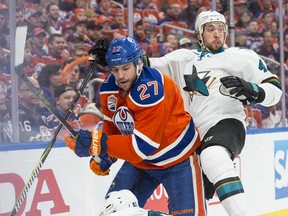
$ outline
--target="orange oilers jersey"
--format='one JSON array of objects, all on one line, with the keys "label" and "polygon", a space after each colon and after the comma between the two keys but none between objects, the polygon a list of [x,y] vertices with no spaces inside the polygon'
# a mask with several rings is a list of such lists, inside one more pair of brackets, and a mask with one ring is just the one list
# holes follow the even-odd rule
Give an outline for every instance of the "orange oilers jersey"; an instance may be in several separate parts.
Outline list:
[{"label": "orange oilers jersey", "polygon": [[128,92],[121,90],[115,81],[113,73],[105,80],[100,89],[100,100],[104,117],[103,132],[108,133],[107,146],[107,152],[110,156],[123,159],[130,162],[136,167],[144,169],[163,169],[179,163],[188,158],[191,154],[200,144],[199,136],[191,117],[184,109],[184,103],[179,90],[175,83],[167,76],[152,68],[144,67],[140,75],[133,88]]}]

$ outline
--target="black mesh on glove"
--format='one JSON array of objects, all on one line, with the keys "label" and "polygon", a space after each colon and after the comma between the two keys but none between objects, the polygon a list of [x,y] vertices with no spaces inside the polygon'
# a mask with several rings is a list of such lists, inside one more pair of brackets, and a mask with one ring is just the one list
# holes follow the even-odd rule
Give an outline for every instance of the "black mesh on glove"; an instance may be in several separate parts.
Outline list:
[{"label": "black mesh on glove", "polygon": [[230,95],[228,96],[236,98],[243,102],[244,104],[248,104],[247,102],[251,103],[252,102],[258,102],[258,103],[263,101],[265,97],[265,93],[263,89],[256,84],[254,83],[248,82],[238,77],[234,76],[228,76],[220,79],[221,83],[226,88]]},{"label": "black mesh on glove", "polygon": [[91,54],[95,57],[94,60],[98,64],[103,66],[107,66],[107,63],[105,58],[110,42],[109,38],[105,37],[101,38],[97,41],[97,43],[87,52],[90,54]]}]

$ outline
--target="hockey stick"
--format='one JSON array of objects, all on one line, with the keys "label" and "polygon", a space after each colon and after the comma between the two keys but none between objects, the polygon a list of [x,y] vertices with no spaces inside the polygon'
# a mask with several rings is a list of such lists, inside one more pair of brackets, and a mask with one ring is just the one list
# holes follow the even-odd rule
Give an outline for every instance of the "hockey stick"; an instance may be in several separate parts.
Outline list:
[{"label": "hockey stick", "polygon": [[[52,139],[49,144],[44,151],[32,172],[30,177],[26,183],[13,208],[10,214],[8,215],[12,216],[16,215],[25,199],[30,188],[40,171],[40,170],[49,154],[57,138],[63,127],[64,126],[60,123],[56,130]],[[26,30],[21,28],[18,29],[17,27],[16,31],[16,44],[20,45],[19,46],[18,49],[18,53],[21,53],[23,53],[21,62],[21,54],[20,54],[20,58],[16,53],[15,63],[15,67],[16,66],[18,70],[22,68],[22,66],[24,58],[24,50],[26,39],[26,37],[27,27],[25,26],[22,27],[26,27]],[[67,110],[65,114],[64,119],[68,119],[72,112],[71,111],[74,105],[77,101],[78,100],[90,79],[93,73],[96,66],[97,66],[96,61],[94,61],[86,77],[79,88],[73,101],[70,105],[68,110]],[[20,31],[24,31],[24,33],[22,32]]]}]

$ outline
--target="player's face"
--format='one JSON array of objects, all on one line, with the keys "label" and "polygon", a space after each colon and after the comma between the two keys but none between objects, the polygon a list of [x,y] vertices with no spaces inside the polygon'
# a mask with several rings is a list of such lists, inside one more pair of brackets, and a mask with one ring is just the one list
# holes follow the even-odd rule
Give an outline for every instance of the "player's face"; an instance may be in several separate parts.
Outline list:
[{"label": "player's face", "polygon": [[202,33],[203,42],[206,48],[210,50],[212,52],[216,52],[220,50],[223,46],[225,42],[226,34],[225,27],[223,23],[221,22],[213,22],[205,24],[203,34]]},{"label": "player's face", "polygon": [[70,105],[73,100],[74,96],[75,98],[76,92],[74,90],[71,90],[67,91],[60,95],[59,98],[56,99],[56,103],[60,110],[63,110],[61,111],[66,112]]},{"label": "player's face", "polygon": [[130,62],[130,63],[122,65],[116,66],[111,67],[111,70],[115,78],[117,83],[124,91],[128,91],[132,88],[135,83],[137,77],[136,74],[136,70],[135,66],[133,62]]}]

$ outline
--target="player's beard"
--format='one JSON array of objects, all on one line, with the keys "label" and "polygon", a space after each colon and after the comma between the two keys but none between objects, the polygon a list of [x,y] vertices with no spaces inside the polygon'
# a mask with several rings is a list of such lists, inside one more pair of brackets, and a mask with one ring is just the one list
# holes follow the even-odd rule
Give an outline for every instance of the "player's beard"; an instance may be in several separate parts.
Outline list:
[{"label": "player's beard", "polygon": [[217,52],[223,47],[224,43],[225,42],[223,42],[218,39],[215,40],[210,43],[205,44],[206,49],[212,52]]}]

